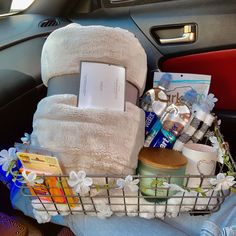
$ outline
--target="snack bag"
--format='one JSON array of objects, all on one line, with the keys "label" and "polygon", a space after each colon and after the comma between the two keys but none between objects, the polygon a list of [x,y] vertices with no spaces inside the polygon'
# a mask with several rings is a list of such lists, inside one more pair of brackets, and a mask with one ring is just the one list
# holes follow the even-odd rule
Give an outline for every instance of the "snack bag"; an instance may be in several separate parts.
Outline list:
[{"label": "snack bag", "polygon": [[156,72],[154,73],[153,86],[154,88],[157,87],[160,80],[165,74],[168,74],[172,76],[172,79],[169,86],[166,90],[166,92],[169,97],[169,101],[170,103],[174,103],[179,102],[179,98],[185,94],[188,90],[192,89],[196,90],[198,94],[197,99],[197,103],[201,104],[200,103],[205,100],[208,94],[211,80],[211,76],[209,75],[194,74],[180,73],[176,73]]},{"label": "snack bag", "polygon": [[57,177],[62,174],[62,173],[59,163],[56,157],[37,154],[36,153],[18,152],[17,155],[22,164],[21,172],[26,171],[26,173],[34,172],[38,175],[44,175],[44,181],[42,184],[38,184],[38,183],[33,186],[27,185],[30,191],[33,196],[38,196],[39,194],[41,200],[45,200],[50,202],[61,203],[69,203],[72,208],[73,204],[78,202],[78,197],[65,197],[68,196],[73,196],[74,194],[72,190],[68,185],[65,177]]}]

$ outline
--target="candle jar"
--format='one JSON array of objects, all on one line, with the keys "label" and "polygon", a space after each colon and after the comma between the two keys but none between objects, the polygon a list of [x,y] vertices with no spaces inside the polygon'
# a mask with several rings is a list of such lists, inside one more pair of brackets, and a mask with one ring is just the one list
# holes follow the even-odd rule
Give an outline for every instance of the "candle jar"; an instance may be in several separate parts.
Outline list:
[{"label": "candle jar", "polygon": [[159,148],[143,148],[139,154],[139,161],[138,172],[141,176],[140,181],[140,188],[142,195],[147,196],[155,196],[155,198],[145,198],[146,200],[151,201],[155,201],[159,202],[168,198],[175,194],[177,192],[163,187],[163,182],[166,182],[170,184],[176,184],[183,187],[184,182],[184,178],[187,161],[187,158],[180,153],[176,151],[167,149]]}]

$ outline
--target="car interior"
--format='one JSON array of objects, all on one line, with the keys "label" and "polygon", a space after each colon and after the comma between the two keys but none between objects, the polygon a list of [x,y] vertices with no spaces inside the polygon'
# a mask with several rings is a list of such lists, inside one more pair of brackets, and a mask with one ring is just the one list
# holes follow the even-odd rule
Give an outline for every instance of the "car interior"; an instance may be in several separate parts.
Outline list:
[{"label": "car interior", "polygon": [[[145,91],[152,88],[154,71],[203,74],[211,75],[211,82],[210,91],[219,99],[214,112],[221,121],[221,131],[229,145],[232,156],[236,156],[236,148],[234,144],[236,137],[236,95],[235,90],[236,82],[235,78],[236,72],[236,33],[235,29],[236,15],[236,2],[232,0],[225,1],[221,0],[100,0],[76,0],[72,1],[66,0],[35,0],[26,9],[17,11],[10,11],[11,1],[7,0],[0,0],[0,111],[1,123],[0,148],[6,149],[12,146],[15,142],[19,142],[25,132],[31,133],[33,116],[37,108],[38,102],[47,95],[47,88],[43,85],[41,77],[41,54],[43,45],[50,33],[71,23],[75,23],[86,26],[91,25],[100,25],[127,29],[137,37],[146,52],[148,67]],[[50,223],[40,225],[11,207],[8,189],[1,183],[0,196],[2,200],[0,207],[1,212],[19,219],[21,223],[30,226],[29,230],[37,232],[28,235],[73,235],[62,233],[63,227]]]}]

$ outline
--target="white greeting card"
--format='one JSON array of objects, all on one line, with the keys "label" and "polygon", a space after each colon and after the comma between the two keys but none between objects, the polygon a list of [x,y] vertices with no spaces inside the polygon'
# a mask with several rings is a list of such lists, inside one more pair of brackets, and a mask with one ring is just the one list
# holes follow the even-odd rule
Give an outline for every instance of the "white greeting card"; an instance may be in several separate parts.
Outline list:
[{"label": "white greeting card", "polygon": [[119,111],[124,111],[125,99],[125,68],[121,66],[112,65],[108,64],[91,62],[81,62],[81,68],[80,87],[79,96],[78,107],[82,109],[103,109]]}]

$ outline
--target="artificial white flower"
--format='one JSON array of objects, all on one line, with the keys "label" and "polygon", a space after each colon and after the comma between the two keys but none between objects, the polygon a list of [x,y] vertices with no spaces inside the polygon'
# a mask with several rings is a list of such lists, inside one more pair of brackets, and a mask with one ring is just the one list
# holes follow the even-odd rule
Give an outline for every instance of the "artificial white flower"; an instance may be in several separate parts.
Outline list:
[{"label": "artificial white flower", "polygon": [[75,192],[80,194],[81,195],[87,194],[90,190],[90,186],[94,183],[93,182],[92,178],[86,177],[86,175],[85,171],[79,171],[77,174],[75,171],[71,171],[69,175],[69,178],[67,182],[68,182],[69,186],[73,188]]},{"label": "artificial white flower", "polygon": [[215,177],[217,178],[211,178],[209,181],[211,184],[215,186],[214,190],[216,191],[225,190],[229,189],[229,188],[235,184],[236,184],[236,181],[233,180],[236,179],[232,176],[225,176],[225,174],[221,173],[220,173]]},{"label": "artificial white flower", "polygon": [[108,205],[104,202],[102,202],[96,206],[96,208],[98,212],[97,211],[97,216],[102,219],[104,219],[111,216],[113,213],[109,205]]},{"label": "artificial white flower", "polygon": [[51,219],[51,215],[50,215],[45,211],[41,211],[34,209],[33,208],[33,213],[35,218],[39,224],[46,223],[50,221]]},{"label": "artificial white flower", "polygon": [[213,136],[209,137],[209,139],[213,147],[217,150],[218,154],[218,163],[219,161],[222,165],[224,162],[224,158],[223,158],[225,154],[225,152],[226,152],[224,148],[222,148],[218,141],[217,137],[216,136]]},{"label": "artificial white flower", "polygon": [[30,186],[34,186],[36,184],[41,184],[45,181],[41,178],[37,177],[37,174],[34,172],[30,172],[28,175],[25,170],[22,172],[22,176],[23,176],[25,180],[22,182],[29,184]]},{"label": "artificial white flower", "polygon": [[[8,149],[8,151],[4,149],[5,150],[1,150],[0,155],[0,165],[2,165],[2,170],[4,171],[8,171],[10,166],[12,162],[12,161],[16,161],[17,159],[16,152],[16,148],[11,147],[11,148]],[[15,167],[15,163],[12,167],[13,168]]]},{"label": "artificial white flower", "polygon": [[169,190],[174,191],[182,192],[186,192],[188,191],[184,189],[176,184],[174,184],[170,183],[170,184],[166,182],[163,182],[163,186],[167,188],[169,188]]},{"label": "artificial white flower", "polygon": [[205,134],[204,136],[209,139],[210,137],[214,136],[215,133],[212,131],[208,130]]},{"label": "artificial white flower", "polygon": [[23,144],[25,144],[29,145],[30,143],[31,138],[30,134],[26,133],[24,133],[24,137],[21,137],[21,140]]},{"label": "artificial white flower", "polygon": [[140,179],[137,179],[133,180],[133,177],[130,175],[129,175],[124,179],[120,179],[122,178],[117,179],[116,183],[118,187],[118,188],[123,189],[125,190],[123,191],[126,191],[137,192],[139,188],[138,186],[139,180]]},{"label": "artificial white flower", "polygon": [[215,104],[218,100],[215,96],[215,95],[211,93],[209,94],[208,95],[205,102],[207,105],[209,109],[209,111],[212,111],[215,105]]}]

